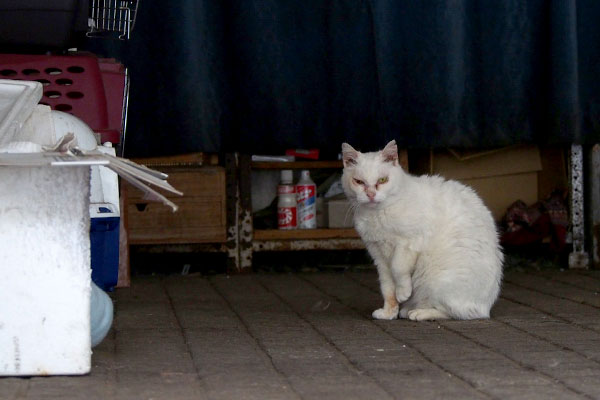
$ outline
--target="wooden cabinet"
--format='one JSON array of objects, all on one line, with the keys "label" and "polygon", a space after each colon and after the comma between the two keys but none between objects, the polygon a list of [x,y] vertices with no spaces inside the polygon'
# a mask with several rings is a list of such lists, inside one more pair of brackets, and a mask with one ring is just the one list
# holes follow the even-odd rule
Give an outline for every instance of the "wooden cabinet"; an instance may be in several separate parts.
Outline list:
[{"label": "wooden cabinet", "polygon": [[184,193],[183,197],[173,196],[168,196],[179,208],[176,213],[161,204],[144,200],[142,192],[130,187],[126,191],[126,204],[128,216],[128,231],[130,244],[185,244],[208,243],[222,243],[226,241],[226,214],[225,171],[222,167],[214,166],[188,167],[190,166],[155,167],[169,175],[168,181],[173,186]]}]

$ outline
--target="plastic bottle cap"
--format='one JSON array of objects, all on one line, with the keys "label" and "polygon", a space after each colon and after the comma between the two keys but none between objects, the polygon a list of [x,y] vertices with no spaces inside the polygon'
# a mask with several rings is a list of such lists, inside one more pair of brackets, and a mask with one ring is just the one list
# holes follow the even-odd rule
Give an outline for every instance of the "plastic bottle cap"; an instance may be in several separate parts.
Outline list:
[{"label": "plastic bottle cap", "polygon": [[308,170],[302,170],[301,173],[301,178],[304,179],[309,179],[310,177],[310,171]]},{"label": "plastic bottle cap", "polygon": [[281,170],[281,181],[284,183],[292,183],[293,179],[293,171],[291,170]]}]

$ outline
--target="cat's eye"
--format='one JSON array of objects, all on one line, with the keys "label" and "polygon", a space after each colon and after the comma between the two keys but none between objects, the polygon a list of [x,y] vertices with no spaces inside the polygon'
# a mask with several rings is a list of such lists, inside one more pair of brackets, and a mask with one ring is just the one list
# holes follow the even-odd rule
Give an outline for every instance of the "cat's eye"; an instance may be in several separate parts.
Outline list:
[{"label": "cat's eye", "polygon": [[387,177],[381,177],[383,178],[379,178],[378,183],[379,184],[383,184],[388,182],[389,178]]},{"label": "cat's eye", "polygon": [[359,185],[363,185],[364,183],[364,181],[357,179],[353,179],[355,184]]}]

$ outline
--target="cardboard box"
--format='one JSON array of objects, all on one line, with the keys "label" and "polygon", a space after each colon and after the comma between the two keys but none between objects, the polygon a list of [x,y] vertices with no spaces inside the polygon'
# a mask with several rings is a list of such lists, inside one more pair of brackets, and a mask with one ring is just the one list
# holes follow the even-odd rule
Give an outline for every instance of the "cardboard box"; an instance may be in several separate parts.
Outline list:
[{"label": "cardboard box", "polygon": [[449,179],[457,180],[472,187],[479,195],[491,211],[495,220],[501,220],[507,209],[514,201],[521,200],[528,204],[532,204],[538,201],[538,172],[542,170],[540,152],[537,146],[515,146],[485,152],[448,150],[436,152],[432,152],[430,160],[430,173],[439,175]]},{"label": "cardboard box", "polygon": [[326,200],[327,219],[329,228],[349,228],[354,226],[353,221],[353,215],[350,209],[350,203],[344,194],[340,194]]}]

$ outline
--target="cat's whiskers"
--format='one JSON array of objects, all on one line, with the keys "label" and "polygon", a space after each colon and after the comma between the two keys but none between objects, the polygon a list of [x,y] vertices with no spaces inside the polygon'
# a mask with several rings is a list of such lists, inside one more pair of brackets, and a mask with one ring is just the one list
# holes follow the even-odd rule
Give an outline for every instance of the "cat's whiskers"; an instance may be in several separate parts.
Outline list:
[{"label": "cat's whiskers", "polygon": [[359,203],[357,202],[350,202],[350,204],[346,212],[344,219],[344,225],[345,225],[348,219],[349,214],[350,216],[352,221],[354,218],[354,216],[359,205]]}]

